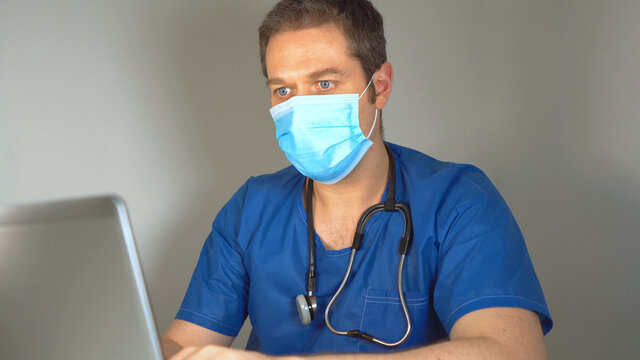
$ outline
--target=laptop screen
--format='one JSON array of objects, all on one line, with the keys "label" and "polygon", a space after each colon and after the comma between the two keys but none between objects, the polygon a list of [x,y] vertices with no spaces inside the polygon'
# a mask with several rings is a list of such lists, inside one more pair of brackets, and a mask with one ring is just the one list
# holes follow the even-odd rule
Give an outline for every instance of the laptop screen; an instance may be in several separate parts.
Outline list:
[{"label": "laptop screen", "polygon": [[115,198],[96,198],[28,206],[6,207],[0,208],[0,343],[0,359],[34,359],[38,358],[57,359],[146,359],[161,358],[157,334],[151,313],[126,213],[121,202]]}]

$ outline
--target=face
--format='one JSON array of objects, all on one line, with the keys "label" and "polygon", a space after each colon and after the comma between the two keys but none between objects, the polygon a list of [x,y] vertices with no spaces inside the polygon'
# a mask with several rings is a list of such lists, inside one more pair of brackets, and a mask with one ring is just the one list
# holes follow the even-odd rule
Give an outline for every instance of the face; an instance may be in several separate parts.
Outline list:
[{"label": "face", "polygon": [[[340,30],[332,25],[278,33],[271,38],[266,50],[267,86],[271,94],[272,107],[295,96],[310,95],[343,94],[353,93],[362,94],[369,80],[365,78],[364,72],[358,60],[350,55],[347,41]],[[373,122],[376,105],[369,102],[369,97],[366,93],[359,101],[359,116],[361,129],[364,134],[368,134]],[[375,78],[369,89],[374,87]]]}]

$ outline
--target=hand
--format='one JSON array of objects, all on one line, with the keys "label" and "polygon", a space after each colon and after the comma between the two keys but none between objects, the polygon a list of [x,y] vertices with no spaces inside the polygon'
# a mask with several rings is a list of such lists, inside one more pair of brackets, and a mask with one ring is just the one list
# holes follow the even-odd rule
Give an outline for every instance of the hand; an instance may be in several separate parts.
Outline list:
[{"label": "hand", "polygon": [[214,345],[208,345],[203,347],[188,347],[183,349],[172,357],[171,360],[195,360],[214,359],[216,360],[231,359],[271,360],[276,358],[256,352],[234,349],[226,347]]}]

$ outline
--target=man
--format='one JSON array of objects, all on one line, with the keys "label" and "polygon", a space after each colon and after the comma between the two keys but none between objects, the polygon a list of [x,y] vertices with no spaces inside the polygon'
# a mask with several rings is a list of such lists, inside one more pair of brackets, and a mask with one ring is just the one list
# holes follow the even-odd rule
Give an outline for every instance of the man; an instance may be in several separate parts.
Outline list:
[{"label": "man", "polygon": [[[283,0],[270,11],[260,28],[261,61],[271,95],[273,117],[280,146],[294,166],[248,180],[217,215],[179,312],[162,339],[165,352],[177,359],[238,358],[268,358],[272,355],[326,354],[327,358],[355,356],[343,353],[369,352],[383,358],[465,359],[546,359],[543,335],[551,329],[551,319],[520,232],[506,204],[485,175],[472,166],[440,162],[421,153],[382,141],[382,111],[392,91],[393,69],[386,57],[382,18],[367,0]],[[381,211],[369,217],[362,230],[357,228],[362,214],[373,205],[385,202],[384,210],[392,210],[390,198],[408,205],[409,213]],[[248,314],[253,327],[247,348],[258,352],[228,349]],[[400,236],[413,235],[398,278]],[[364,236],[357,252],[350,256],[356,230]],[[411,216],[412,228],[402,233]],[[352,330],[346,337],[333,332]]]}]

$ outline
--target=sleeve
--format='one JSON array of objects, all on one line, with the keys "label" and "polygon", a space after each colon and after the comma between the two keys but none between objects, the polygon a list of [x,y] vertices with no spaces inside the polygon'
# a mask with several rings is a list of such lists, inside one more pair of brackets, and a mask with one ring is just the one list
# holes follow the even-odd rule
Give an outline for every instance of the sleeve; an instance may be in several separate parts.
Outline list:
[{"label": "sleeve", "polygon": [[479,171],[462,177],[450,190],[439,210],[438,219],[439,226],[437,230],[439,242],[438,274],[434,290],[434,308],[448,334],[457,320],[466,314],[479,309],[494,307],[517,307],[532,310],[539,315],[544,335],[552,328],[552,320],[520,230],[506,203],[487,177]]},{"label": "sleeve", "polygon": [[228,336],[236,337],[247,315],[246,305],[249,285],[249,279],[243,263],[243,252],[238,245],[237,238],[241,224],[242,214],[247,185],[245,184],[229,201],[218,214],[213,223],[212,230],[205,242],[182,304],[175,318],[193,323]]}]

